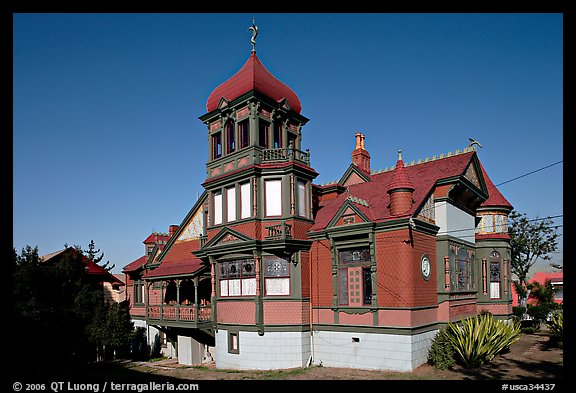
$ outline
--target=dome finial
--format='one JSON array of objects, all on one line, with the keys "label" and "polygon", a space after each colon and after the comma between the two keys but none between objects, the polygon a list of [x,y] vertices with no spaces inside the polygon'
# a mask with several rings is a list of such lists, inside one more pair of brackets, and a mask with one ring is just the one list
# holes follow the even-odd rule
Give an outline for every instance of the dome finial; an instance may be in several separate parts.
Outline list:
[{"label": "dome finial", "polygon": [[398,161],[402,161],[402,150],[398,150]]},{"label": "dome finial", "polygon": [[256,38],[258,34],[258,28],[255,24],[255,21],[253,16],[253,24],[247,29],[252,31],[252,36],[251,40],[252,46],[252,52],[255,53]]}]

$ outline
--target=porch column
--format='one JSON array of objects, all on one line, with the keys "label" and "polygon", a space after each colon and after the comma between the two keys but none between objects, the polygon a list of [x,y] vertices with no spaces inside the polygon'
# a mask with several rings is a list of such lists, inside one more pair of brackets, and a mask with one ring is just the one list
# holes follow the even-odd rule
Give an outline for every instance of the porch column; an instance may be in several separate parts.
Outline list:
[{"label": "porch column", "polygon": [[199,279],[198,276],[197,276],[193,278],[194,290],[194,300],[195,298],[194,305],[194,310],[195,320],[197,323],[200,318],[199,317],[199,311],[198,292]]},{"label": "porch column", "polygon": [[180,320],[180,286],[182,282],[182,280],[178,279],[175,280],[176,286],[176,298],[177,296],[176,303],[176,319],[177,321]]}]

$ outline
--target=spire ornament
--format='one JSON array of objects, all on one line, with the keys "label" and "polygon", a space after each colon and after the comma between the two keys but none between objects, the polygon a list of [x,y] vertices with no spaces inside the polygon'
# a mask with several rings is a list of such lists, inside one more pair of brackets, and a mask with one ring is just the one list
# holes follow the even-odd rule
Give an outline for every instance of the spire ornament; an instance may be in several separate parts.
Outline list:
[{"label": "spire ornament", "polygon": [[253,25],[248,28],[249,32],[251,29],[252,33],[251,42],[252,46],[252,50],[251,52],[255,53],[256,38],[258,34],[258,28],[255,24],[254,17],[253,19]]}]

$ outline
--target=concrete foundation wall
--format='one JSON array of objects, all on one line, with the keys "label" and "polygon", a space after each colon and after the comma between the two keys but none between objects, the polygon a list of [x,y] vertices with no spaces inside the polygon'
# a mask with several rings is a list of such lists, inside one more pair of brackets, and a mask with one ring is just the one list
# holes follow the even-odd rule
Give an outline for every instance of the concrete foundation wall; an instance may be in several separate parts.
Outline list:
[{"label": "concrete foundation wall", "polygon": [[412,371],[427,361],[427,355],[431,342],[438,330],[434,330],[429,332],[413,335],[338,332],[330,331],[315,331],[313,336],[314,350],[314,356],[313,363],[331,367],[338,367],[368,369],[375,369],[399,371]]},{"label": "concrete foundation wall", "polygon": [[310,347],[310,332],[266,332],[262,337],[256,332],[238,331],[238,353],[228,353],[229,343],[229,335],[227,330],[219,329],[216,336],[215,360],[217,368],[244,369],[253,369],[262,370],[292,368],[305,366],[311,354]]}]

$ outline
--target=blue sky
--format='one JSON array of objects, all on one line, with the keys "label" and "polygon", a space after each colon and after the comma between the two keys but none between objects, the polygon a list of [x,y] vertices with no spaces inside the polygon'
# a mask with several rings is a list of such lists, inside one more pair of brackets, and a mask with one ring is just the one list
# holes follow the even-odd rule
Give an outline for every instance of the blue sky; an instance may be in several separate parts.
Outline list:
[{"label": "blue sky", "polygon": [[[18,252],[26,245],[38,246],[41,255],[62,249],[65,244],[87,246],[92,238],[117,271],[145,253],[142,242],[153,230],[167,232],[170,224],[180,224],[202,190],[207,154],[206,126],[197,118],[205,113],[209,94],[244,65],[251,51],[249,27],[254,16],[259,29],[256,50],[267,69],[294,90],[302,102],[302,114],[311,120],[303,129],[303,148],[311,148],[311,166],[319,173],[316,184],[338,179],[349,165],[357,131],[364,133],[373,171],[395,165],[398,149],[402,149],[405,163],[465,148],[471,136],[484,146],[477,152],[492,181],[497,185],[515,209],[531,218],[563,215],[563,163],[538,170],[563,160],[563,14],[240,14],[14,14],[13,92],[13,244]],[[563,261],[563,239],[561,235],[555,261]],[[563,225],[563,217],[557,217],[554,225]]]}]

